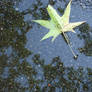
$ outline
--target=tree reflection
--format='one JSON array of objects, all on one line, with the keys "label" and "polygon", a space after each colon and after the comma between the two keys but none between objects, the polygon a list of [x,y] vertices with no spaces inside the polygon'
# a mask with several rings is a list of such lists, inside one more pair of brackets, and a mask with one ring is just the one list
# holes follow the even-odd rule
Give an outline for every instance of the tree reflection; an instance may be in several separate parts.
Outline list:
[{"label": "tree reflection", "polygon": [[[35,54],[32,58],[32,60],[30,60],[32,64],[29,64],[26,59],[27,59],[28,56],[32,54],[33,53],[26,48],[25,47],[27,41],[26,34],[31,27],[28,22],[25,22],[24,19],[24,15],[25,15],[32,12],[28,12],[33,10],[28,10],[21,12],[17,11],[14,7],[14,3],[9,1],[10,0],[4,0],[0,1],[0,92],[26,92],[24,91],[28,90],[28,92],[81,92],[79,91],[87,92],[91,92],[92,88],[92,69],[88,68],[87,68],[85,73],[85,70],[81,67],[77,68],[79,69],[75,69],[72,67],[65,67],[60,59],[60,57],[54,57],[50,64],[46,65],[44,64],[45,60],[40,58],[40,56],[39,54]],[[39,9],[35,6],[41,6],[42,4],[43,3],[39,1],[41,0],[38,0],[39,4],[37,2],[37,5],[34,5],[33,4],[34,8]],[[36,12],[35,9],[34,10],[32,13],[33,17],[34,16]],[[45,12],[45,17],[47,20],[48,16]],[[43,10],[42,11],[40,10],[44,8],[42,8],[39,10],[43,13],[42,14],[46,11]],[[27,80],[25,85],[25,80]]]},{"label": "tree reflection", "polygon": [[79,49],[81,53],[82,51],[85,55],[90,56],[92,56],[92,30],[89,25],[89,24],[86,23],[84,24],[79,27],[80,33],[78,36],[82,39],[84,40],[84,47],[80,48]]},{"label": "tree reflection", "polygon": [[[30,52],[27,48],[25,48],[26,41],[27,41],[26,37],[26,33],[28,29],[29,28],[31,27],[27,24],[29,23],[24,22],[24,15],[22,15],[22,13],[18,11],[16,11],[14,7],[14,3],[8,0],[3,0],[1,1],[0,2],[0,75],[3,75],[3,72],[6,67],[8,67],[9,71],[9,73],[8,71],[9,75],[8,78],[2,78],[2,76],[0,76],[0,88],[1,92],[3,91],[4,92],[12,92],[13,90],[17,90],[18,86],[19,87],[17,83],[14,82],[14,80],[17,76],[21,74],[20,70],[21,71],[22,71],[25,69],[21,70],[21,67],[23,67],[24,64],[23,63],[26,62],[26,58],[31,54],[31,50]],[[21,65],[20,62],[22,62],[22,66]],[[30,70],[31,72],[31,69]]]}]

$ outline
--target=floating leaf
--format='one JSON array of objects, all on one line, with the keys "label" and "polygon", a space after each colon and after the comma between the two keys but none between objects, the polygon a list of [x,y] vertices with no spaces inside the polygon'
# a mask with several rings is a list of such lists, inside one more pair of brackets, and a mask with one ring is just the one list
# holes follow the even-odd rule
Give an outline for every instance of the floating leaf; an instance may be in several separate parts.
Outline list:
[{"label": "floating leaf", "polygon": [[76,32],[72,29],[84,23],[86,21],[79,22],[69,23],[69,19],[71,7],[71,1],[73,0],[70,0],[69,4],[68,4],[62,17],[58,15],[58,14],[54,8],[50,5],[48,5],[47,10],[49,15],[51,19],[50,21],[46,20],[33,20],[33,21],[38,23],[43,26],[49,29],[49,31],[41,40],[41,41],[51,37],[53,37],[52,39],[52,43],[56,38],[56,37],[62,33],[71,50],[74,56],[74,58],[78,58],[77,57],[73,51],[69,42],[68,37],[65,33],[66,32],[71,31],[72,32]]},{"label": "floating leaf", "polygon": [[63,33],[66,32],[71,31],[72,32],[76,32],[72,29],[84,23],[86,21],[81,22],[69,23],[70,9],[71,11],[70,5],[71,7],[71,0],[70,1],[65,11],[63,16],[62,17],[58,15],[58,14],[54,8],[50,5],[48,5],[47,10],[49,14],[49,15],[51,18],[51,20],[50,21],[46,20],[33,20],[33,21],[38,23],[43,26],[49,29],[49,31],[41,40],[41,41],[46,39],[50,37],[54,37],[52,39],[52,43],[56,38],[56,37],[62,33],[63,31]]}]

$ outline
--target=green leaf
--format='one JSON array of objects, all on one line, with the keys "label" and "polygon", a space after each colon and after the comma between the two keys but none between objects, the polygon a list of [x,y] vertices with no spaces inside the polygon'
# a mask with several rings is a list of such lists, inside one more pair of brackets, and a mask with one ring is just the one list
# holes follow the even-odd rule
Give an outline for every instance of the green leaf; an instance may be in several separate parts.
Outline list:
[{"label": "green leaf", "polygon": [[76,32],[72,29],[84,23],[84,21],[82,22],[69,23],[69,19],[70,13],[71,7],[70,9],[71,5],[71,1],[73,0],[70,0],[69,4],[68,4],[63,16],[62,17],[58,15],[58,14],[54,8],[50,5],[48,5],[47,9],[48,13],[51,18],[51,20],[50,21],[46,20],[32,20],[37,23],[38,23],[43,26],[49,29],[49,31],[41,40],[41,41],[46,39],[50,37],[54,37],[52,39],[52,43],[56,38],[56,37],[62,33],[64,34],[64,32],[69,32],[67,31]]},{"label": "green leaf", "polygon": [[70,0],[69,4],[67,6],[63,16],[61,18],[61,22],[62,20],[65,25],[69,23],[69,19],[71,7],[71,1],[73,0]]},{"label": "green leaf", "polygon": [[[54,41],[56,37],[61,33],[59,32],[57,32],[57,30],[53,30],[55,29],[51,30],[41,39],[41,41],[53,36],[52,43]],[[60,30],[58,30],[58,31],[59,31]]]},{"label": "green leaf", "polygon": [[72,29],[84,23],[85,21],[82,22],[80,22],[70,23],[66,25],[65,26],[63,30],[65,32],[67,32],[69,30],[73,32],[76,32]]},{"label": "green leaf", "polygon": [[52,27],[52,23],[51,25],[50,21],[44,20],[32,20],[37,23],[38,23],[43,26],[49,29]]}]

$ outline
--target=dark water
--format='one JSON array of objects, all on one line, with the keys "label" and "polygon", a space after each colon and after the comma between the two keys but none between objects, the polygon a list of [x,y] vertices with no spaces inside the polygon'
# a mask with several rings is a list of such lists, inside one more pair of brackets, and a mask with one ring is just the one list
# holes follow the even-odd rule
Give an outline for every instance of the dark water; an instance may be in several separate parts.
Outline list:
[{"label": "dark water", "polygon": [[[75,28],[76,34],[75,34],[71,32],[67,34],[69,35],[72,46],[76,54],[80,55],[79,56],[77,60],[74,60],[73,57],[72,53],[71,53],[69,48],[66,44],[62,37],[60,36],[58,36],[54,43],[51,43],[51,39],[50,38],[45,40],[45,41],[40,42],[41,39],[48,31],[49,30],[35,23],[33,23],[33,28],[27,33],[27,37],[28,41],[26,47],[33,51],[33,52],[38,53],[42,56],[41,57],[45,59],[47,64],[48,64],[53,57],[60,56],[62,60],[66,66],[72,66],[76,67],[80,66],[87,67],[92,67],[92,61],[91,63],[92,58],[91,56],[89,57],[90,56],[85,56],[85,54],[79,52],[78,48],[80,48],[84,46],[84,39],[81,40],[77,35],[81,33],[80,32],[78,28],[76,30]],[[91,28],[92,24],[91,19],[92,17],[90,5],[89,8],[85,5],[86,1],[85,2],[85,3],[77,1],[78,2],[72,2],[71,11],[70,22],[86,21],[86,23],[88,23]],[[24,1],[20,7],[27,8],[27,7],[31,9],[31,4],[38,3],[36,2],[28,3],[31,1],[29,0],[26,1]],[[62,1],[57,0],[55,4],[53,6],[56,10],[58,6],[60,8],[66,8],[63,6],[67,3],[63,2],[60,2]],[[35,16],[30,16],[30,15],[26,18],[24,19],[31,21],[34,17]],[[46,7],[48,3],[47,4],[48,0],[44,1],[45,0],[41,0],[44,2],[42,7]],[[34,19],[43,19],[40,17],[38,17]],[[45,19],[46,16],[43,15]],[[39,12],[39,8],[37,11]],[[68,3],[67,0],[66,2]],[[79,5],[81,4],[82,6]],[[84,4],[84,8],[83,6]],[[29,58],[30,60],[30,57]]]},{"label": "dark water", "polygon": [[37,24],[32,22],[33,19],[46,19],[46,20],[50,19],[46,9],[47,5],[50,4],[57,10],[60,15],[62,15],[69,1],[70,0],[16,0],[1,0],[0,3],[0,92],[92,92],[92,21],[92,1],[90,0],[72,0],[70,22],[86,21],[86,23],[76,28],[75,29],[76,33],[69,32],[68,35],[73,49],[76,54],[78,54],[78,59],[76,60],[74,59],[72,54],[68,46],[62,36],[58,36],[54,42],[54,43],[51,42],[51,38],[45,40],[41,42],[40,41],[43,36],[49,31],[45,28]]}]

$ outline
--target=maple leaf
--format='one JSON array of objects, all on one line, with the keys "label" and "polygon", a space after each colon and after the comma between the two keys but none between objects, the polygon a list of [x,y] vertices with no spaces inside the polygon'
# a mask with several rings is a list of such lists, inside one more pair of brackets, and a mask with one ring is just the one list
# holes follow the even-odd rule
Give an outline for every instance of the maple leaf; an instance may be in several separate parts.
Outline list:
[{"label": "maple leaf", "polygon": [[64,32],[72,31],[70,32],[76,32],[72,29],[84,23],[86,21],[79,22],[69,23],[69,19],[71,7],[71,1],[73,0],[70,0],[69,4],[68,4],[64,13],[62,17],[58,15],[58,14],[54,8],[50,5],[48,5],[47,10],[49,15],[51,19],[50,21],[48,20],[33,20],[33,21],[38,23],[43,26],[49,29],[49,31],[41,40],[41,41],[46,39],[50,37],[54,37],[52,39],[52,43],[56,38],[56,37],[62,33],[63,33],[63,34],[65,37]]},{"label": "maple leaf", "polygon": [[84,23],[86,21],[78,22],[70,23],[69,21],[71,6],[71,1],[73,0],[70,0],[69,4],[68,4],[62,17],[58,15],[58,14],[54,8],[50,5],[48,5],[47,10],[49,15],[51,19],[52,20],[33,20],[33,21],[38,23],[43,26],[49,29],[49,31],[41,40],[41,41],[46,39],[50,37],[54,37],[52,39],[52,43],[56,38],[56,37],[62,33],[65,39],[68,44],[68,46],[69,46],[71,51],[74,56],[74,59],[77,59],[78,55],[76,55],[72,49],[71,45],[70,45],[68,37],[66,33],[65,32],[71,31],[72,32],[76,32],[72,29]]}]

